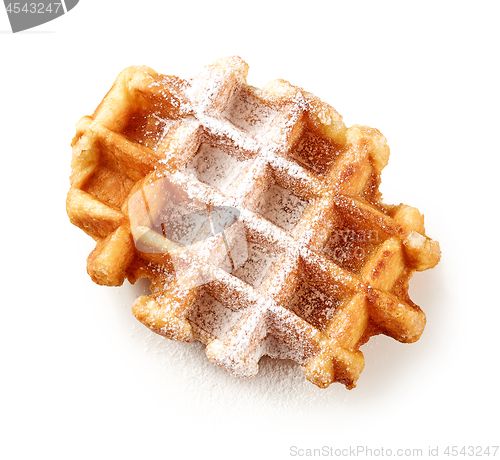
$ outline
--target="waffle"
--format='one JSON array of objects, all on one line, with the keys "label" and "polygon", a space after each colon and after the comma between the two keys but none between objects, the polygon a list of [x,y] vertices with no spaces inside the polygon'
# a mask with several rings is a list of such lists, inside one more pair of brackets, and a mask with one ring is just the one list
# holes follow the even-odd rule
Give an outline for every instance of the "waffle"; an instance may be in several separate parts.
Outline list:
[{"label": "waffle", "polygon": [[[146,66],[125,68],[92,116],[81,118],[73,144],[71,184],[66,206],[70,220],[97,241],[88,259],[88,273],[96,284],[116,286],[148,277],[152,294],[139,297],[132,306],[135,317],[153,331],[175,341],[205,343],[208,358],[234,376],[255,377],[261,356],[295,360],[312,383],[323,389],[335,381],[353,389],[365,363],[360,348],[371,336],[382,333],[406,344],[418,340],[425,327],[425,314],[409,299],[408,284],[413,272],[433,268],[440,259],[439,244],[426,236],[422,214],[413,206],[382,204],[379,188],[381,172],[389,160],[389,147],[379,130],[357,125],[346,128],[339,113],[313,95],[280,79],[258,89],[246,84],[248,65],[236,56],[215,61],[190,81],[159,74]],[[215,217],[224,223],[214,231]]]}]

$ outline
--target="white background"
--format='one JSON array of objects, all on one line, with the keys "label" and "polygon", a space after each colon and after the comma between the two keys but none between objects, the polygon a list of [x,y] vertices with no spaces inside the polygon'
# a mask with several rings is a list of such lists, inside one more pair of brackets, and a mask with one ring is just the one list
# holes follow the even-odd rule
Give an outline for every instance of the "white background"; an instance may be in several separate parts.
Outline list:
[{"label": "white background", "polygon": [[[69,14],[25,33],[11,34],[6,12],[0,8],[0,106],[2,289],[0,328],[0,457],[7,459],[263,458],[286,459],[297,449],[367,447],[374,449],[422,448],[425,456],[430,447],[499,445],[499,273],[498,175],[500,147],[498,2],[304,1],[173,1],[82,0]],[[132,301],[145,289],[144,285],[109,288],[94,285],[86,273],[86,258],[94,242],[67,220],[65,206],[74,124],[84,115],[92,113],[123,67],[144,63],[160,72],[190,78],[215,58],[235,54],[242,56],[250,65],[249,83],[257,87],[281,77],[316,94],[341,112],[347,125],[364,124],[380,129],[390,142],[391,156],[381,187],[386,203],[409,203],[425,213],[427,234],[441,242],[442,260],[436,269],[413,276],[410,296],[427,314],[427,327],[419,343],[404,345],[380,336],[362,348],[367,364],[356,389],[349,391],[337,384],[322,391],[305,380],[299,368],[290,363],[262,359],[258,377],[245,382],[229,376],[206,360],[202,344],[175,344],[148,332],[131,314]]]}]

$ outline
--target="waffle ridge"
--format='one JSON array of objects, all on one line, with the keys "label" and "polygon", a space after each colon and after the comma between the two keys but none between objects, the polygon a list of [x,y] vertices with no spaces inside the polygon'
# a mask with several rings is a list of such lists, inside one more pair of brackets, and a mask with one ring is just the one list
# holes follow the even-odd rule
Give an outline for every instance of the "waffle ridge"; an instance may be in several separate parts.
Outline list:
[{"label": "waffle ridge", "polygon": [[[415,207],[383,204],[379,193],[380,175],[389,158],[389,147],[379,130],[357,125],[347,128],[337,111],[311,94],[280,79],[258,89],[246,84],[248,66],[239,56],[216,60],[192,80],[162,75],[145,66],[125,68],[92,116],[81,118],[73,144],[71,184],[66,207],[71,221],[96,240],[96,247],[88,257],[87,270],[94,282],[113,287],[145,277],[151,280],[151,294],[137,298],[132,313],[151,330],[173,340],[205,342],[208,358],[231,374],[242,377],[255,377],[261,355],[292,359],[301,366],[307,379],[322,389],[337,381],[353,389],[365,364],[360,347],[373,335],[384,333],[405,344],[418,340],[425,327],[425,314],[408,296],[408,284],[413,272],[433,268],[440,259],[439,244],[425,235],[423,217]],[[164,220],[161,187],[167,187],[210,209],[227,206],[238,210],[239,232],[198,244],[196,251],[186,253],[186,271],[176,271],[171,260],[178,246],[156,230],[148,243],[154,251],[142,251],[135,238],[145,222]],[[227,248],[243,235],[248,243],[245,261],[239,266],[223,267]],[[134,214],[138,205],[147,210],[139,218]],[[217,263],[207,264],[206,253]],[[199,282],[199,276],[209,276],[206,282]]]}]

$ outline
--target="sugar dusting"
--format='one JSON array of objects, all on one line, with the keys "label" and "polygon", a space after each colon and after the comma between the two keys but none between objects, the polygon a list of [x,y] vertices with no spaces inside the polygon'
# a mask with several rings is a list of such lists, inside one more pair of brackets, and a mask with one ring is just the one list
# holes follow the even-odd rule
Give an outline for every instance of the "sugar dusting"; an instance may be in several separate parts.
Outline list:
[{"label": "sugar dusting", "polygon": [[248,245],[248,258],[245,263],[234,272],[233,275],[256,288],[258,288],[267,274],[275,258],[276,257],[271,254],[261,244],[249,242]]},{"label": "sugar dusting", "polygon": [[148,116],[138,115],[132,116],[124,129],[123,133],[129,140],[145,146],[155,151],[161,143],[171,128],[175,124],[175,120],[164,118],[160,112],[157,111]]},{"label": "sugar dusting", "polygon": [[212,146],[208,144],[202,144],[197,154],[188,164],[186,170],[190,174],[196,176],[199,180],[220,190],[225,191],[229,185],[233,182],[246,165],[247,161],[242,161],[234,156],[230,155],[220,148]]},{"label": "sugar dusting", "polygon": [[327,295],[307,282],[303,282],[295,294],[290,306],[291,310],[320,330],[324,330],[327,325],[332,318],[340,304],[340,300]]},{"label": "sugar dusting", "polygon": [[277,112],[266,105],[255,96],[247,91],[239,90],[232,97],[223,115],[227,119],[233,124],[253,135],[258,135],[265,132],[269,127]]},{"label": "sugar dusting", "polygon": [[338,155],[339,150],[333,143],[329,142],[310,132],[306,132],[301,138],[298,143],[292,151],[291,157],[306,168],[318,174],[322,175],[326,173]]},{"label": "sugar dusting", "polygon": [[204,292],[199,295],[195,304],[191,310],[188,317],[191,321],[203,330],[216,338],[223,338],[230,328],[238,319],[242,313],[241,311],[234,311],[225,306],[207,293]]},{"label": "sugar dusting", "polygon": [[259,204],[258,210],[263,216],[282,228],[288,231],[292,230],[297,223],[307,207],[307,202],[286,189],[274,183],[263,195]]}]

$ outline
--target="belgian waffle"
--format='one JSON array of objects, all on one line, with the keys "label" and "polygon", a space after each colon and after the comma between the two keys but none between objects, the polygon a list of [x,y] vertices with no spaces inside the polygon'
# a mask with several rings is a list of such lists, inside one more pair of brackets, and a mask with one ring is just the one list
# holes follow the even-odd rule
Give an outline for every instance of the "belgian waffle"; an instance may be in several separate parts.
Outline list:
[{"label": "belgian waffle", "polygon": [[[216,61],[191,80],[161,75],[147,67],[131,67],[123,71],[92,116],[81,118],[73,144],[71,184],[66,206],[70,220],[96,240],[96,247],[88,258],[88,273],[97,284],[114,286],[146,276],[151,282],[151,294],[139,297],[132,306],[135,317],[153,331],[173,340],[190,342],[196,339],[206,344],[208,358],[235,376],[255,377],[261,355],[291,359],[302,365],[306,378],[321,388],[337,381],[353,389],[365,363],[360,347],[372,336],[383,333],[405,343],[417,341],[425,326],[425,314],[408,297],[408,282],[415,270],[431,269],[440,259],[439,244],[425,235],[423,216],[412,206],[382,204],[379,188],[381,172],[389,160],[389,147],[379,130],[356,125],[346,129],[339,113],[313,95],[280,79],[258,89],[246,84],[248,65],[236,56]],[[192,204],[192,216],[205,213],[212,226],[197,226],[192,246],[182,244],[172,236],[188,217],[173,210],[171,201]],[[218,209],[236,209],[228,228],[214,233],[212,219]]]}]

